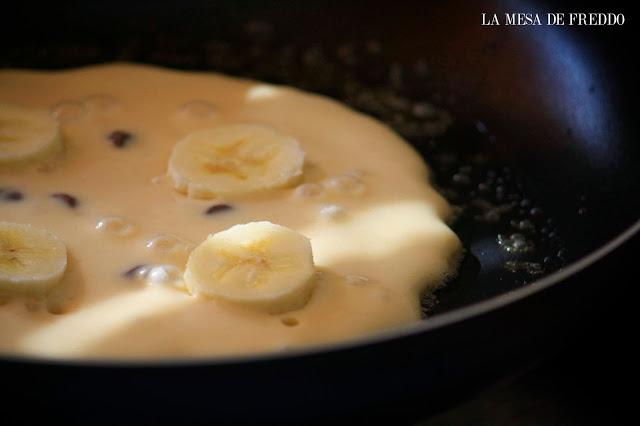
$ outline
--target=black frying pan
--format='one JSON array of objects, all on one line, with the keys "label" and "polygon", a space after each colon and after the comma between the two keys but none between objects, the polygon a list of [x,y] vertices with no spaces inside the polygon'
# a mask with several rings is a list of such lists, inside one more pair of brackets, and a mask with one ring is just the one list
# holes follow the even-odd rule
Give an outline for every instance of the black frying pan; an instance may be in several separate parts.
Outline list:
[{"label": "black frying pan", "polygon": [[[37,10],[24,2],[3,13],[1,64],[5,66],[54,69],[115,60],[139,61],[186,69],[212,70],[293,85],[334,96],[391,124],[422,152],[434,171],[434,179],[451,202],[463,207],[455,227],[469,251],[458,279],[424,302],[426,320],[357,341],[275,355],[181,361],[127,363],[54,361],[0,357],[3,402],[29,398],[36,410],[18,415],[24,421],[40,413],[66,421],[107,423],[120,419],[125,408],[132,420],[215,423],[226,421],[322,421],[334,416],[351,421],[390,418],[396,423],[435,412],[461,396],[549,354],[586,322],[610,278],[611,252],[638,232],[638,130],[633,104],[639,91],[631,61],[633,20],[628,11],[626,25],[618,28],[482,27],[480,12],[603,10],[599,7],[520,2],[370,2],[341,5],[336,2],[155,2],[148,4],[112,1],[107,4],[53,4]],[[414,102],[426,99],[453,112],[457,122],[447,134],[436,138],[411,130],[412,114],[397,118],[397,110],[360,101],[340,85],[353,76],[361,90],[392,91]],[[535,246],[535,250],[510,254],[497,238],[519,233]],[[351,43],[359,64],[346,65],[337,53],[346,42]],[[511,207],[494,212],[477,199]],[[608,1],[607,11],[626,11]]]}]

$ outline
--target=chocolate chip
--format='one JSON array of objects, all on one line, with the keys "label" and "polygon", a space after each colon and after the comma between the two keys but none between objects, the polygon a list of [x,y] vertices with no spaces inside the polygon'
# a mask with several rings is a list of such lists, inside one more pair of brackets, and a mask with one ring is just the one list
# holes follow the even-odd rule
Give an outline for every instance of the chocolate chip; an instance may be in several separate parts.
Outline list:
[{"label": "chocolate chip", "polygon": [[11,189],[1,189],[0,187],[0,201],[10,201],[8,202],[18,201],[22,200],[24,197],[23,193],[19,191]]},{"label": "chocolate chip", "polygon": [[19,201],[23,199],[24,197],[22,193],[18,191],[11,191],[4,194],[4,199],[8,201]]},{"label": "chocolate chip", "polygon": [[64,203],[70,208],[74,208],[78,205],[78,201],[77,198],[65,193],[53,193],[55,194],[51,194],[51,197],[56,199],[59,200]]},{"label": "chocolate chip", "polygon": [[218,213],[226,211],[232,209],[232,206],[231,206],[227,204],[215,204],[206,209],[204,213],[205,215],[209,215]]},{"label": "chocolate chip", "polygon": [[124,147],[131,139],[133,136],[132,134],[125,131],[119,130],[115,130],[108,135],[107,138],[115,147],[120,148]]},{"label": "chocolate chip", "polygon": [[122,274],[124,278],[131,279],[135,279],[140,272],[145,268],[148,266],[144,264],[140,264],[133,267],[126,271]]}]

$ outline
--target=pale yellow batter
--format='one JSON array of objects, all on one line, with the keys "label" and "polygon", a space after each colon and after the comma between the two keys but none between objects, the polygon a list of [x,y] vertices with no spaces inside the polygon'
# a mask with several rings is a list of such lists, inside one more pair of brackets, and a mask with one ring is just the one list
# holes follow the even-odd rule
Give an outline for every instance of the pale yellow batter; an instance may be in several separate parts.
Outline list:
[{"label": "pale yellow batter", "polygon": [[[50,108],[62,125],[65,153],[52,160],[27,168],[0,170],[0,187],[16,188],[26,195],[20,202],[0,202],[0,221],[31,224],[57,234],[68,247],[68,266],[63,279],[44,300],[5,296],[0,301],[0,352],[62,357],[174,357],[233,354],[267,351],[344,340],[420,319],[419,292],[440,283],[450,273],[461,250],[459,240],[443,221],[451,213],[448,204],[428,184],[428,169],[414,150],[385,126],[334,101],[289,88],[278,87],[212,74],[185,73],[137,65],[115,64],[62,72],[0,71],[0,101],[28,107]],[[174,265],[183,272],[189,251],[211,233],[251,221],[270,221],[293,229],[310,238],[318,280],[307,305],[298,310],[276,315],[220,300],[195,297],[172,286],[124,277],[123,273],[136,265]],[[177,192],[166,175],[168,158],[175,143],[193,131],[231,123],[264,124],[296,139],[306,155],[302,185],[247,195],[228,195],[216,200],[195,200]],[[106,137],[116,129],[131,133],[132,139],[120,149]],[[53,192],[71,194],[79,200],[75,209],[50,196]],[[222,202],[233,208],[205,215],[206,209]]]}]

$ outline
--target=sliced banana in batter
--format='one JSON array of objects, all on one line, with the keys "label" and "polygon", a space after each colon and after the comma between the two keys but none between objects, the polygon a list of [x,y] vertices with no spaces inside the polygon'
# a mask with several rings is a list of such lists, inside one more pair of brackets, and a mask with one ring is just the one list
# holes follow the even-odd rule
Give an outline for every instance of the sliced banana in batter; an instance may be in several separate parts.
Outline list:
[{"label": "sliced banana in batter", "polygon": [[174,146],[168,165],[168,171],[176,190],[193,198],[209,199],[220,195],[246,193],[264,189],[286,187],[296,184],[301,178],[303,173],[304,153],[296,139],[264,126],[236,124],[201,130],[191,133]]},{"label": "sliced banana in batter", "polygon": [[7,166],[21,166],[47,157],[61,150],[63,146],[59,125],[55,120],[51,118],[46,110],[33,109],[6,103],[0,103],[0,167]]},{"label": "sliced banana in batter", "polygon": [[311,295],[314,284],[313,278],[315,270],[310,242],[306,237],[288,228],[268,222],[252,222],[246,224],[236,225],[224,231],[212,234],[191,253],[184,277],[187,288],[191,294],[211,297],[256,307],[271,313],[280,313],[303,307]]},{"label": "sliced banana in batter", "polygon": [[7,222],[0,222],[0,294],[42,293],[61,280],[67,267],[67,250],[65,244],[56,236],[50,232],[27,225]]}]

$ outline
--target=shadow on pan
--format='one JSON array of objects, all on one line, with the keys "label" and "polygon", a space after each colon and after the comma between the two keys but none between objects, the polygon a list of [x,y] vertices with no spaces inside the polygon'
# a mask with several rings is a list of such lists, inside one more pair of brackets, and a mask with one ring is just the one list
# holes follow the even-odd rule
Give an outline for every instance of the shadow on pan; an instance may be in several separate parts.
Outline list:
[{"label": "shadow on pan", "polygon": [[[469,250],[458,279],[424,301],[426,322],[387,338],[295,356],[155,365],[105,365],[0,360],[0,369],[13,389],[12,396],[36,398],[44,413],[52,409],[67,421],[108,423],[126,410],[132,419],[160,422],[181,421],[321,421],[337,416],[349,422],[379,420],[386,415],[396,423],[430,415],[496,378],[520,368],[553,351],[575,331],[584,328],[610,275],[604,260],[581,272],[570,265],[616,237],[638,220],[638,130],[632,113],[638,83],[626,61],[631,57],[631,28],[482,27],[481,13],[566,11],[524,2],[400,2],[391,6],[383,2],[343,5],[331,1],[295,2],[157,2],[148,4],[113,1],[107,4],[68,2],[37,13],[27,4],[15,7],[10,24],[2,28],[2,66],[54,69],[118,60],[150,63],[183,69],[210,70],[291,85],[332,96],[388,123],[422,153],[433,169],[435,182],[460,212],[455,228]],[[549,276],[545,282],[563,281],[535,293],[537,280]],[[533,293],[520,301],[522,291]]]}]

